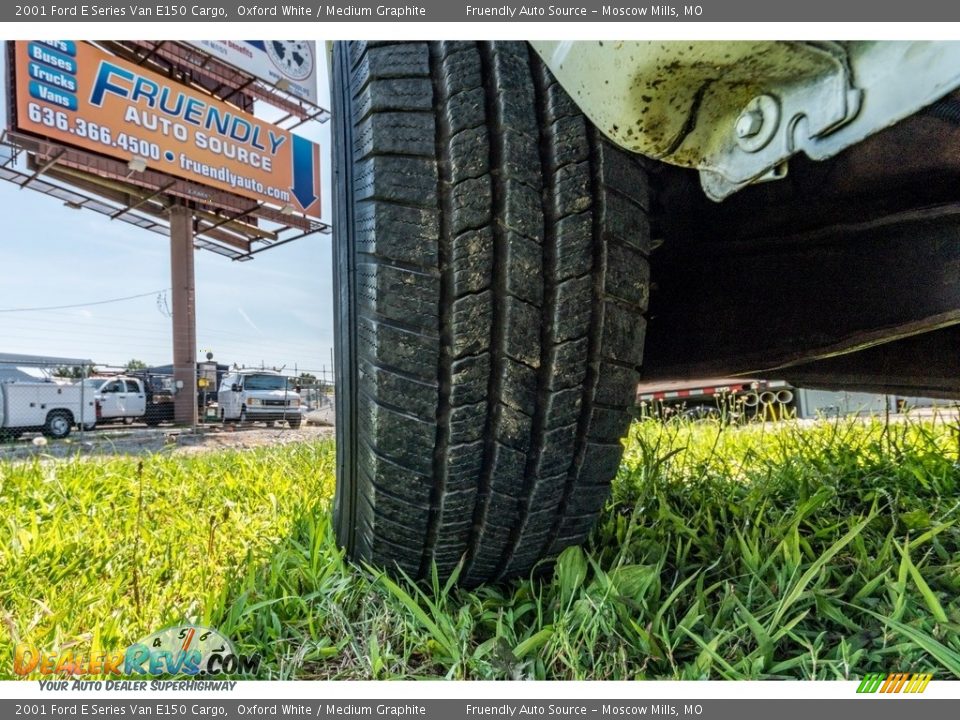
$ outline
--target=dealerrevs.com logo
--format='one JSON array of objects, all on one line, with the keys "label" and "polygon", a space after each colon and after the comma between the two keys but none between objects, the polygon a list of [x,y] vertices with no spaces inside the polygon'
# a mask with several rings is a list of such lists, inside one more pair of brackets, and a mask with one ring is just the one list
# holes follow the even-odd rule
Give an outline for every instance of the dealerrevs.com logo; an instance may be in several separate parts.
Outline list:
[{"label": "dealerrevs.com logo", "polygon": [[216,630],[196,625],[181,625],[162,629],[119,651],[76,653],[71,650],[47,652],[27,642],[16,645],[14,657],[14,673],[20,676],[35,674],[60,677],[83,676],[171,676],[207,677],[219,675],[255,675],[259,667],[260,657],[256,655],[241,655],[237,653],[231,641]]}]

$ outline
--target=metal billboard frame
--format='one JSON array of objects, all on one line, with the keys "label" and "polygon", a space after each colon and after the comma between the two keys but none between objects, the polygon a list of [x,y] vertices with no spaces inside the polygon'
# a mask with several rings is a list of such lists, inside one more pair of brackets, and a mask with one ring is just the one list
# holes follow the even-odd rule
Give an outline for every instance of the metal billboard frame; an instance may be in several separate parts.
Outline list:
[{"label": "metal billboard frame", "polygon": [[[206,185],[182,179],[148,168],[137,172],[122,161],[25,132],[7,128],[0,139],[0,180],[63,198],[66,206],[90,209],[159,234],[168,234],[169,224],[164,218],[175,204],[184,204],[194,212],[194,246],[238,261],[251,260],[256,253],[318,233],[331,234],[330,224]],[[329,111],[240,71],[195,48],[172,41],[110,41],[93,43],[124,59],[204,91],[221,100],[232,102],[241,110],[250,111],[254,100],[264,101],[287,113],[274,124],[292,121],[285,131],[309,122],[327,122]],[[8,106],[9,125],[16,128],[15,88],[12,41],[7,43]]]},{"label": "metal billboard frame", "polygon": [[[279,207],[152,169],[133,157],[128,162],[18,129],[15,47],[12,41],[7,42],[9,128],[0,137],[0,179],[60,199],[67,207],[90,210],[169,238],[171,250],[171,270],[174,377],[179,388],[192,388],[196,383],[196,325],[195,281],[192,249],[208,250],[237,261],[249,261],[258,253],[316,234],[330,234],[331,225],[298,212],[289,204]],[[223,62],[199,49],[172,41],[105,41],[91,43],[102,50],[251,113],[255,101],[262,100],[286,114],[272,124],[286,131],[308,122],[327,122],[330,112]],[[197,407],[192,391],[174,396],[176,422],[196,427]]]}]

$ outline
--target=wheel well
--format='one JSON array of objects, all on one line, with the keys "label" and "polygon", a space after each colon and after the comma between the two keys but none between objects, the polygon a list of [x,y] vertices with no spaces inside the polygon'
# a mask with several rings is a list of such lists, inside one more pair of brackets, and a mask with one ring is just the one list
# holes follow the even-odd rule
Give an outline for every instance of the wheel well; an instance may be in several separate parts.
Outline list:
[{"label": "wheel well", "polygon": [[48,424],[52,418],[56,416],[65,416],[72,425],[75,421],[74,414],[70,410],[63,408],[58,408],[52,410],[48,412],[46,419]]},{"label": "wheel well", "polygon": [[[652,290],[643,373],[644,381],[748,375],[795,382],[814,378],[817,385],[842,383],[849,390],[895,386],[901,392],[936,392],[937,396],[960,396],[960,381],[949,366],[932,368],[929,355],[909,355],[906,348],[946,348],[960,327],[960,284],[954,271],[960,261],[960,248],[953,240],[960,231],[960,205],[955,198],[960,169],[956,147],[956,123],[925,110],[824,162],[793,158],[787,179],[749,187],[721,204],[705,198],[696,173],[659,164],[654,168],[653,236],[659,248],[651,257]],[[869,383],[859,379],[869,372]]]}]

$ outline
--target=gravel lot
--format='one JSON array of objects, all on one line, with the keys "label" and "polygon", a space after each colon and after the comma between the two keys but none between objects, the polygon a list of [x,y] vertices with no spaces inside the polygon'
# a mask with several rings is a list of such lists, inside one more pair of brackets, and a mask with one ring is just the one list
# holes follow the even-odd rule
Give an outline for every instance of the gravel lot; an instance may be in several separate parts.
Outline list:
[{"label": "gravel lot", "polygon": [[177,428],[138,428],[94,431],[86,433],[83,439],[77,432],[65,440],[53,441],[38,435],[34,438],[28,436],[14,443],[0,443],[0,460],[17,461],[34,457],[61,458],[76,455],[143,455],[161,452],[176,455],[187,455],[227,449],[246,449],[270,445],[281,445],[310,441],[333,436],[334,428],[327,426],[303,426],[296,430],[280,427],[251,426],[243,428],[227,425],[199,428],[197,433]]}]

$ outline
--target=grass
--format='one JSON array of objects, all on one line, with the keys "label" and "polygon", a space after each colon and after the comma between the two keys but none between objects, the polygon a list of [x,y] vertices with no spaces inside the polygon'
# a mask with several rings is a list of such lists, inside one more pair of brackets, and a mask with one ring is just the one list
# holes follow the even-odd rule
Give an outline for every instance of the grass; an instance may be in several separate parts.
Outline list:
[{"label": "grass", "polygon": [[[960,677],[960,469],[957,426],[918,420],[896,423],[854,421],[727,427],[717,424],[643,421],[633,425],[613,495],[588,547],[565,550],[552,575],[466,591],[436,580],[419,585],[345,562],[331,535],[332,442],[180,458],[112,459],[0,465],[0,620],[0,658],[10,658],[17,638],[46,647],[120,648],[157,628],[188,618],[219,628],[245,653],[261,654],[261,678],[339,679],[376,678],[560,679],[695,678],[857,678],[868,672],[929,671],[937,678]],[[11,664],[3,660],[0,675],[9,675]]]}]

